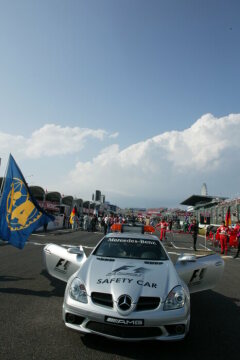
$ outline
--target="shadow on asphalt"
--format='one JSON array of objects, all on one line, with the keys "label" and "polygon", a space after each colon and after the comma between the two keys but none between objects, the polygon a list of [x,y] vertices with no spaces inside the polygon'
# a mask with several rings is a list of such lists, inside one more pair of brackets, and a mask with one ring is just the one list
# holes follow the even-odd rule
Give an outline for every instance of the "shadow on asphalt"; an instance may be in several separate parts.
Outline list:
[{"label": "shadow on asphalt", "polygon": [[24,278],[16,276],[10,276],[6,275],[4,276],[0,276],[0,282],[4,282],[7,281],[5,282],[14,281],[30,280],[32,280],[35,278]]},{"label": "shadow on asphalt", "polygon": [[66,286],[66,283],[62,281],[52,277],[46,270],[42,270],[40,274],[41,275],[45,277],[49,280],[50,284],[49,285],[54,288],[52,291],[54,294],[54,296],[58,296],[63,297],[64,295],[65,290]]},{"label": "shadow on asphalt", "polygon": [[186,359],[202,359],[211,357],[211,359],[236,359],[236,354],[233,350],[239,347],[239,324],[240,308],[233,302],[240,299],[230,299],[213,291],[208,291],[201,293],[191,295],[191,322],[189,335],[183,341],[175,342],[159,342],[155,341],[125,342],[112,341],[99,336],[91,335],[87,335],[80,337],[83,344],[89,348],[106,353],[122,356],[132,359],[153,359],[160,358],[175,359],[180,357]]},{"label": "shadow on asphalt", "polygon": [[[50,291],[42,290],[34,290],[22,288],[0,288],[0,293],[15,294],[25,295],[29,295],[43,297],[61,297],[63,298],[66,285],[65,283],[57,279],[51,277],[47,272],[48,271],[43,270],[40,275],[42,275],[49,279],[50,283],[49,285],[54,288]],[[18,281],[33,280],[33,278],[23,278],[15,276],[0,276],[0,282],[3,281]]]}]

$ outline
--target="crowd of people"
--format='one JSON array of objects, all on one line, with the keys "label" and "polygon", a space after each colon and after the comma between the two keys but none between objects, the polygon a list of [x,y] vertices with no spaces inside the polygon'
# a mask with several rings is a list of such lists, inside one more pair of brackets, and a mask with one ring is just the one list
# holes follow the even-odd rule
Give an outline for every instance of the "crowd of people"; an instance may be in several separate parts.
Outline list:
[{"label": "crowd of people", "polygon": [[[229,242],[230,236],[234,237],[234,241],[236,241],[238,245],[237,252],[234,258],[238,258],[240,251],[240,222],[238,221],[235,225],[231,226],[226,226],[225,221],[222,221],[220,226],[218,226],[216,230],[216,234],[215,238],[217,238],[219,242],[219,245],[221,249],[221,254],[227,255],[228,250],[231,245],[231,243],[229,246]],[[193,240],[193,246],[195,251],[197,251],[196,247],[197,237],[199,231],[199,227],[197,222],[195,218],[190,222],[189,223],[188,219],[183,222],[182,226],[182,230],[184,233],[188,233],[192,234]]]},{"label": "crowd of people", "polygon": [[[166,235],[167,231],[172,231],[173,224],[177,230],[180,228],[180,224],[178,220],[174,222],[171,218],[168,221],[164,218],[160,219],[154,218],[149,219],[149,218],[129,216],[117,215],[111,214],[107,214],[102,216],[92,215],[87,215],[87,214],[80,216],[76,214],[72,218],[70,223],[70,218],[65,218],[64,223],[64,227],[69,228],[75,229],[80,228],[85,231],[92,231],[90,232],[100,231],[106,234],[110,232],[112,224],[121,223],[135,222],[145,225],[150,225],[154,227],[160,234],[160,241],[166,240]],[[194,250],[196,250],[196,246],[198,230],[198,226],[195,218],[190,225],[189,230],[193,235],[194,246]]]},{"label": "crowd of people", "polygon": [[221,254],[223,254],[227,255],[228,247],[228,243],[231,232],[233,230],[236,235],[236,236],[238,243],[238,249],[236,254],[233,258],[237,258],[239,254],[240,250],[240,222],[238,221],[234,228],[230,229],[228,225],[227,227],[225,224],[225,221],[222,221],[221,225],[219,226],[217,230],[217,234],[219,237],[221,249]]},{"label": "crowd of people", "polygon": [[77,213],[71,218],[69,215],[68,219],[65,215],[64,223],[64,227],[66,228],[70,228],[74,229],[81,228],[82,230],[95,232],[96,231],[101,231],[105,234],[110,231],[111,226],[115,223],[123,223],[129,221],[129,219],[127,216],[126,218],[121,215],[117,215],[109,214],[101,216],[93,215],[89,215],[87,214],[79,216],[78,217]]},{"label": "crowd of people", "polygon": [[[189,222],[188,220],[184,222],[181,227],[179,220],[174,221],[171,219],[162,218],[159,222],[159,219],[153,218],[151,219],[142,217],[126,216],[121,215],[107,214],[102,216],[92,215],[87,215],[87,214],[80,216],[76,214],[72,218],[71,224],[70,222],[70,218],[64,217],[64,227],[74,229],[81,228],[82,230],[94,232],[97,231],[103,232],[105,234],[110,233],[112,224],[121,223],[136,222],[141,223],[144,225],[151,225],[159,232],[160,236],[159,235],[160,241],[166,240],[166,235],[167,231],[172,231],[173,226],[177,229],[181,228],[183,232],[188,233],[192,235],[193,243],[193,247],[194,251],[197,251],[197,239],[199,231],[199,225],[195,217]],[[218,228],[217,231],[221,248],[221,254],[227,255],[228,247],[228,243],[229,235],[231,231],[228,226],[225,226],[225,222],[223,220],[221,224]],[[234,228],[236,235],[238,243],[238,247],[236,255],[234,257],[238,257],[240,252],[240,222],[237,222]]]},{"label": "crowd of people", "polygon": [[72,225],[70,222],[70,216],[64,223],[64,227],[73,228],[71,229],[81,228],[86,231],[101,231],[105,234],[111,231],[110,230],[112,225],[118,223],[122,224],[131,222],[146,225],[151,225],[155,227],[160,233],[160,240],[166,239],[166,233],[167,229],[171,231],[173,222],[171,219],[167,222],[165,218],[157,222],[157,219],[151,219],[142,217],[128,216],[108,214],[102,216],[92,215],[87,215],[79,216],[78,217],[76,213],[72,218]]}]

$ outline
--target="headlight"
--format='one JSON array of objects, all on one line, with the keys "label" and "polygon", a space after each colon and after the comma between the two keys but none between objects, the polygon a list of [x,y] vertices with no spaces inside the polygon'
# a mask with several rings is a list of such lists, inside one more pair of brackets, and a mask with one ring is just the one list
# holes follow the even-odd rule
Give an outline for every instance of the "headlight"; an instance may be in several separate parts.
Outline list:
[{"label": "headlight", "polygon": [[83,303],[88,303],[87,294],[86,289],[84,285],[79,278],[76,278],[72,281],[69,292],[72,299],[76,300]]},{"label": "headlight", "polygon": [[165,301],[164,305],[163,310],[171,310],[181,308],[184,306],[185,302],[185,292],[181,285],[177,286],[170,291]]}]

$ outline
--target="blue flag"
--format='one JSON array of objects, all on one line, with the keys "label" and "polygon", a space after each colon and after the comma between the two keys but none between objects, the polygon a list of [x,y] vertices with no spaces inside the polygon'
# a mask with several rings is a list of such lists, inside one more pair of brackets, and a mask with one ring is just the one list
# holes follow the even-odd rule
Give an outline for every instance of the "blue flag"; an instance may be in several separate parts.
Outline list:
[{"label": "blue flag", "polygon": [[53,216],[47,214],[39,205],[32,195],[24,178],[19,168],[11,154],[10,153],[7,172],[0,205],[0,236],[3,240],[7,241],[12,245],[20,249],[23,248],[30,234],[36,229],[49,222],[55,220]]}]

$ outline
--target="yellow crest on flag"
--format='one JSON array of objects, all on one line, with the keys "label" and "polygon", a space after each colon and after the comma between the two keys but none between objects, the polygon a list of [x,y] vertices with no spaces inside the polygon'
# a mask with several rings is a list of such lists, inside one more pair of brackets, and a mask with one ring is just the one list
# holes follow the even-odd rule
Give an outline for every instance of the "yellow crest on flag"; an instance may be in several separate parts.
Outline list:
[{"label": "yellow crest on flag", "polygon": [[21,230],[28,227],[36,221],[42,216],[42,213],[38,211],[38,210],[31,200],[29,193],[23,181],[17,178],[13,178],[13,181],[7,199],[7,209],[6,218],[9,228],[13,231]]}]

